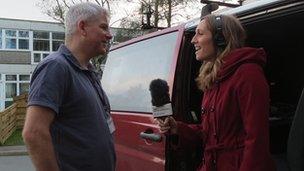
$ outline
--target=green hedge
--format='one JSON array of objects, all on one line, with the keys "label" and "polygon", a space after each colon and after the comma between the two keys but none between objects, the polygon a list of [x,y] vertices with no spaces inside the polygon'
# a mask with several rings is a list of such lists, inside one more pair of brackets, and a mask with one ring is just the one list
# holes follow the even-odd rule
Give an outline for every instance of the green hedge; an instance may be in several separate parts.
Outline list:
[{"label": "green hedge", "polygon": [[17,129],[5,142],[5,143],[1,145],[3,146],[9,146],[20,145],[24,145],[24,142],[22,136],[22,129]]}]

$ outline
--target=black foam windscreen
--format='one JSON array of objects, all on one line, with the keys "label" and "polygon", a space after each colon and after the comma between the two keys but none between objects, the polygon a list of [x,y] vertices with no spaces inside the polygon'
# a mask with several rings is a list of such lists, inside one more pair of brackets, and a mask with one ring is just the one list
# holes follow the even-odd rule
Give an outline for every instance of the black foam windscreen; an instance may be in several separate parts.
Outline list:
[{"label": "black foam windscreen", "polygon": [[170,103],[169,91],[169,87],[166,81],[161,79],[155,79],[151,81],[149,89],[151,94],[152,100],[152,105],[157,107],[162,106],[166,104]]},{"label": "black foam windscreen", "polygon": [[221,48],[225,48],[226,44],[226,42],[225,38],[223,34],[222,22],[222,18],[219,14],[219,16],[215,16],[215,27],[214,42],[217,47]]}]

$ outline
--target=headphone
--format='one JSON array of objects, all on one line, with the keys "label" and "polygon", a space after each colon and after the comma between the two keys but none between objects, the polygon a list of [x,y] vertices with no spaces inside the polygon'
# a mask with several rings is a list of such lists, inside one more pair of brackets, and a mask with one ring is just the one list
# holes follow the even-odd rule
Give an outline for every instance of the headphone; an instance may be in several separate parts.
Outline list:
[{"label": "headphone", "polygon": [[215,16],[215,32],[213,38],[214,43],[218,48],[223,49],[225,48],[227,44],[225,38],[223,34],[222,23],[222,17],[220,14],[219,16]]}]

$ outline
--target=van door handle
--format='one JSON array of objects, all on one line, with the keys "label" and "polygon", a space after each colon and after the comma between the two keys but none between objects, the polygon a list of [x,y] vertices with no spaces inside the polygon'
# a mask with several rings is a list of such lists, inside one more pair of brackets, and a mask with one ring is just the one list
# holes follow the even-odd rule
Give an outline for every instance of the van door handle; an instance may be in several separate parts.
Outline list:
[{"label": "van door handle", "polygon": [[140,135],[141,138],[150,140],[156,142],[161,142],[162,138],[162,136],[158,134],[151,133],[141,132]]}]

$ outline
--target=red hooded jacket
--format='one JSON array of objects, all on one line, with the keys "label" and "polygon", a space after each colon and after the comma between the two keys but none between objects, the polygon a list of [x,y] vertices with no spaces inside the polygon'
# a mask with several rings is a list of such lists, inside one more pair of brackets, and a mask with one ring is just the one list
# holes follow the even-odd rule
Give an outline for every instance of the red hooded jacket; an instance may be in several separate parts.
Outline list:
[{"label": "red hooded jacket", "polygon": [[201,125],[188,125],[178,122],[178,128],[181,138],[181,145],[201,140],[204,145],[204,157],[201,166],[198,170],[205,171],[274,171],[275,167],[269,151],[269,125],[268,121],[269,107],[269,90],[268,85],[263,73],[263,67],[266,62],[266,56],[263,49],[258,49],[245,47],[233,51],[223,58],[223,63],[218,73],[216,82],[211,89],[205,91],[202,103],[202,121]]}]

